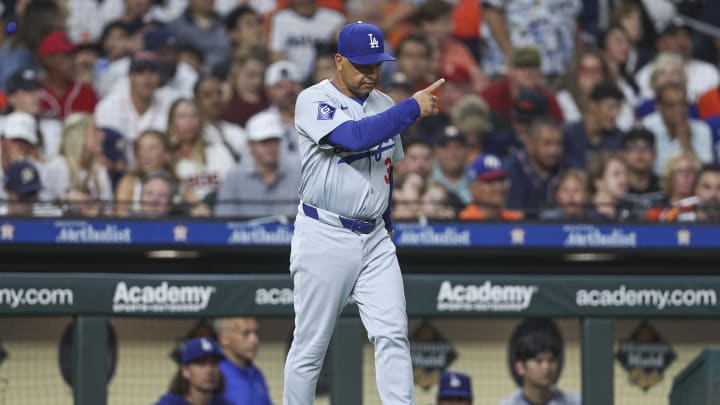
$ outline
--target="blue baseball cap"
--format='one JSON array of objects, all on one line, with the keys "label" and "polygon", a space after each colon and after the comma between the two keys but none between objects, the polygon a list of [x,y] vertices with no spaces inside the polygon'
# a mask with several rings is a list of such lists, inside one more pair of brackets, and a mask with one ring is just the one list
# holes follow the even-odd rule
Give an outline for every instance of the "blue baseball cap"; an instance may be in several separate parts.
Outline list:
[{"label": "blue baseball cap", "polygon": [[125,153],[127,149],[127,142],[125,136],[116,130],[105,127],[102,130],[105,136],[102,145],[103,153],[111,162],[121,161],[125,161],[126,159]]},{"label": "blue baseball cap", "polygon": [[27,161],[22,160],[11,163],[6,169],[5,182],[5,188],[10,191],[22,196],[38,192],[42,189],[42,185],[38,171],[34,165]]},{"label": "blue baseball cap", "polygon": [[225,358],[224,354],[218,343],[214,339],[202,337],[204,338],[196,338],[187,342],[183,351],[182,358],[182,364],[185,365],[193,361],[206,356],[214,356],[220,358]]},{"label": "blue baseball cap", "polygon": [[470,377],[466,374],[458,372],[452,372],[444,371],[441,376],[437,397],[440,399],[449,397],[456,398],[472,398],[472,394],[471,381]]},{"label": "blue baseball cap", "polygon": [[143,36],[144,48],[145,50],[154,51],[164,47],[177,47],[178,41],[176,37],[170,31],[165,28],[160,27],[149,31],[145,32]]},{"label": "blue baseball cap", "polygon": [[384,36],[381,30],[377,26],[359,21],[357,22],[348,24],[341,29],[338,38],[338,53],[350,60],[353,64],[367,65],[396,60],[394,57],[385,53],[384,46]]},{"label": "blue baseball cap", "polygon": [[481,154],[469,165],[467,177],[469,181],[473,181],[477,180],[482,181],[488,181],[507,177],[507,173],[502,164],[501,159],[494,155],[490,154]]}]

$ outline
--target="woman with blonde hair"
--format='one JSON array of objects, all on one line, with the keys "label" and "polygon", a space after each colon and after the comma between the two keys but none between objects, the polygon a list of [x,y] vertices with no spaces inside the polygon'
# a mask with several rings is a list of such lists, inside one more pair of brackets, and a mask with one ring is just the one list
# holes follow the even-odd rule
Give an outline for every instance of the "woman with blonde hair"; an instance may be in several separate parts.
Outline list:
[{"label": "woman with blonde hair", "polygon": [[218,142],[208,144],[202,134],[202,125],[196,104],[190,99],[180,98],[171,105],[168,116],[167,135],[172,150],[175,176],[181,181],[180,192],[185,202],[195,206],[202,203],[208,197],[212,197],[230,169],[234,166],[235,162],[231,153],[223,143]]},{"label": "woman with blonde hair", "polygon": [[162,132],[154,130],[144,130],[134,142],[134,151],[135,161],[132,170],[121,178],[116,189],[115,198],[115,214],[119,216],[126,216],[139,213],[142,184],[146,174],[160,170],[173,173],[171,158],[171,147],[167,136]]},{"label": "woman with blonde hair", "polygon": [[646,214],[646,219],[656,221],[671,221],[676,219],[678,215],[687,209],[691,208],[696,202],[694,187],[701,167],[701,163],[697,157],[691,152],[685,151],[670,158],[664,168],[660,181],[661,188],[667,197],[666,203],[662,206],[649,209]]},{"label": "woman with blonde hair", "polygon": [[[74,113],[65,118],[62,134],[60,153],[49,161],[47,167],[47,182],[45,186],[53,200],[69,200],[75,202],[88,203],[92,201],[100,201],[107,204],[113,200],[113,192],[109,176],[106,167],[101,164],[103,133],[96,125],[92,115],[85,113]],[[96,204],[82,204],[80,208],[81,214],[90,216],[99,214],[101,206]]]},{"label": "woman with blonde hair", "polygon": [[237,51],[234,57],[226,85],[226,105],[221,119],[244,127],[248,119],[257,113],[269,107],[269,102],[265,93],[264,84],[264,74],[269,58],[266,51],[261,48],[253,48],[247,51]]}]

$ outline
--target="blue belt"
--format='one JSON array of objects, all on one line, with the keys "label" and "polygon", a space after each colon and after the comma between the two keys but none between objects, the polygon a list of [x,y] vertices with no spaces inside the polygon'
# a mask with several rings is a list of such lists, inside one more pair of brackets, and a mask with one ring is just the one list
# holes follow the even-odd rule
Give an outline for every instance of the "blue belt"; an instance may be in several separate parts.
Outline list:
[{"label": "blue belt", "polygon": [[353,232],[361,234],[370,234],[374,229],[376,224],[376,220],[366,220],[349,218],[323,210],[314,207],[303,202],[301,203],[304,214],[309,217],[327,224],[337,226],[341,226],[352,231]]}]

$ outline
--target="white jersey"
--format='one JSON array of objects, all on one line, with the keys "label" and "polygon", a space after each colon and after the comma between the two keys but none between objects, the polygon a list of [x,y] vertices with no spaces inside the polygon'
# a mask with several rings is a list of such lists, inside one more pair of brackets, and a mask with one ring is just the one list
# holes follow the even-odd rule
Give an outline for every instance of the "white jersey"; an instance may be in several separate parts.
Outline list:
[{"label": "white jersey", "polygon": [[301,182],[299,193],[302,201],[311,205],[346,217],[360,219],[375,219],[380,217],[387,208],[389,200],[391,167],[404,157],[401,139],[399,134],[381,144],[364,151],[355,152],[342,150],[320,141],[345,121],[357,120],[383,112],[394,105],[390,97],[376,90],[372,91],[364,101],[349,97],[340,92],[328,79],[323,81],[302,91],[297,99],[295,113],[296,128],[299,134],[299,148],[301,160]]}]

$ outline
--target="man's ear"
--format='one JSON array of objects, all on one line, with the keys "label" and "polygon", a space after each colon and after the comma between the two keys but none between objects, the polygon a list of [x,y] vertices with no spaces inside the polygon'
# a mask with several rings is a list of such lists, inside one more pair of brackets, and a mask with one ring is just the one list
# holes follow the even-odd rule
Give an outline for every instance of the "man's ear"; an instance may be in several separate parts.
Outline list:
[{"label": "man's ear", "polygon": [[522,378],[524,378],[525,371],[525,365],[523,361],[517,360],[516,360],[514,364],[514,369],[517,375],[521,377]]}]

